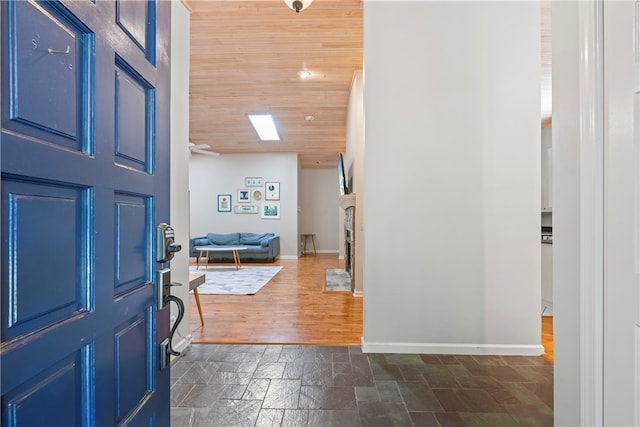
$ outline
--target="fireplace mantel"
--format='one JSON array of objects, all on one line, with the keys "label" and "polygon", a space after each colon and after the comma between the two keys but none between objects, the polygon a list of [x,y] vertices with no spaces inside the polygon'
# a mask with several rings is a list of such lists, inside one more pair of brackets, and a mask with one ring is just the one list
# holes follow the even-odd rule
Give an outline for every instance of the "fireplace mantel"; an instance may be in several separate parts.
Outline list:
[{"label": "fireplace mantel", "polygon": [[343,195],[339,196],[339,205],[342,209],[346,209],[350,207],[354,207],[356,204],[356,195],[354,194],[349,194],[347,195]]}]

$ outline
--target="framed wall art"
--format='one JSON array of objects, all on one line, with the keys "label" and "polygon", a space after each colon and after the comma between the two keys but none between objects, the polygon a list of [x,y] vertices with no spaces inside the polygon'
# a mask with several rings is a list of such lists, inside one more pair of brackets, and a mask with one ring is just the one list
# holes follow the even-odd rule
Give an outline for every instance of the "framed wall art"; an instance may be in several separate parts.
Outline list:
[{"label": "framed wall art", "polygon": [[237,198],[237,202],[240,203],[247,203],[251,202],[251,191],[248,189],[239,189],[238,191]]},{"label": "framed wall art", "polygon": [[280,183],[278,182],[266,182],[265,185],[265,194],[264,199],[267,200],[276,200],[274,201],[280,200]]},{"label": "framed wall art", "polygon": [[239,214],[257,214],[259,210],[257,205],[234,205],[234,213]]},{"label": "framed wall art", "polygon": [[218,204],[218,212],[231,212],[232,207],[231,202],[231,194],[220,194],[217,196]]},{"label": "framed wall art", "polygon": [[262,218],[265,219],[280,219],[280,204],[278,203],[263,203],[262,206]]},{"label": "framed wall art", "polygon": [[263,185],[263,181],[262,177],[246,177],[245,180],[245,186],[248,187],[260,187]]}]

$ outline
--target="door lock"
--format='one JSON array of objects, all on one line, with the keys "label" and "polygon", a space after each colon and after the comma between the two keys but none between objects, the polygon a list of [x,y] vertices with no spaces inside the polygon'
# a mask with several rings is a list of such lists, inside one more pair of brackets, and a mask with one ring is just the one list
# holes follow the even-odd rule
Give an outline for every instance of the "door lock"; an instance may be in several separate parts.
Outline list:
[{"label": "door lock", "polygon": [[157,262],[167,262],[173,259],[175,253],[180,251],[182,249],[181,245],[175,243],[174,230],[171,226],[165,223],[159,223],[156,228],[157,232],[156,239],[156,258]]}]

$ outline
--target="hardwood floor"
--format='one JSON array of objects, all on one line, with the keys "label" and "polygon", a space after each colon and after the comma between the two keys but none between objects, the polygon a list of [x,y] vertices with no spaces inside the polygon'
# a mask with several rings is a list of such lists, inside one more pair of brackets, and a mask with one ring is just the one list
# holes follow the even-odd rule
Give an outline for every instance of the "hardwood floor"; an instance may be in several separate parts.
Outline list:
[{"label": "hardwood floor", "polygon": [[[336,255],[318,254],[311,256],[303,256],[296,260],[279,260],[274,265],[282,265],[283,269],[257,294],[248,296],[210,295],[200,295],[205,326],[201,326],[194,297],[190,295],[190,329],[194,343],[245,344],[299,344],[322,345],[359,345],[362,334],[362,299],[343,292],[324,292],[325,270],[331,268],[341,268],[345,265]],[[546,352],[542,357],[553,364],[553,330],[552,317],[542,317],[542,342]]]},{"label": "hardwood floor", "polygon": [[267,265],[282,265],[283,269],[263,288],[255,295],[230,296],[226,295],[200,295],[205,327],[201,326],[194,297],[190,295],[190,329],[194,343],[260,343],[334,345],[359,345],[362,334],[362,299],[345,292],[324,292],[325,269],[344,267],[344,261],[338,259],[337,255],[319,254],[311,256],[303,256],[296,260],[280,260]]},{"label": "hardwood floor", "polygon": [[541,357],[553,364],[554,358],[553,333],[553,317],[549,316],[542,316],[542,344],[545,349],[545,353]]}]

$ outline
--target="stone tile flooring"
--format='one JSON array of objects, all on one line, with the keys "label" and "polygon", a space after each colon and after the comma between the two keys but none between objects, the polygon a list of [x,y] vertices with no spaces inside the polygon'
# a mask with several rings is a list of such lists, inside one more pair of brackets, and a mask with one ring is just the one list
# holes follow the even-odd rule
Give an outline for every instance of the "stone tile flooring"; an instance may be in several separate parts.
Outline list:
[{"label": "stone tile flooring", "polygon": [[553,426],[553,366],[539,357],[511,356],[473,356],[394,354],[363,354],[359,347],[340,347],[283,345],[193,345],[172,364],[171,413],[171,427],[201,426],[205,427],[260,426],[376,427],[393,426]]}]

